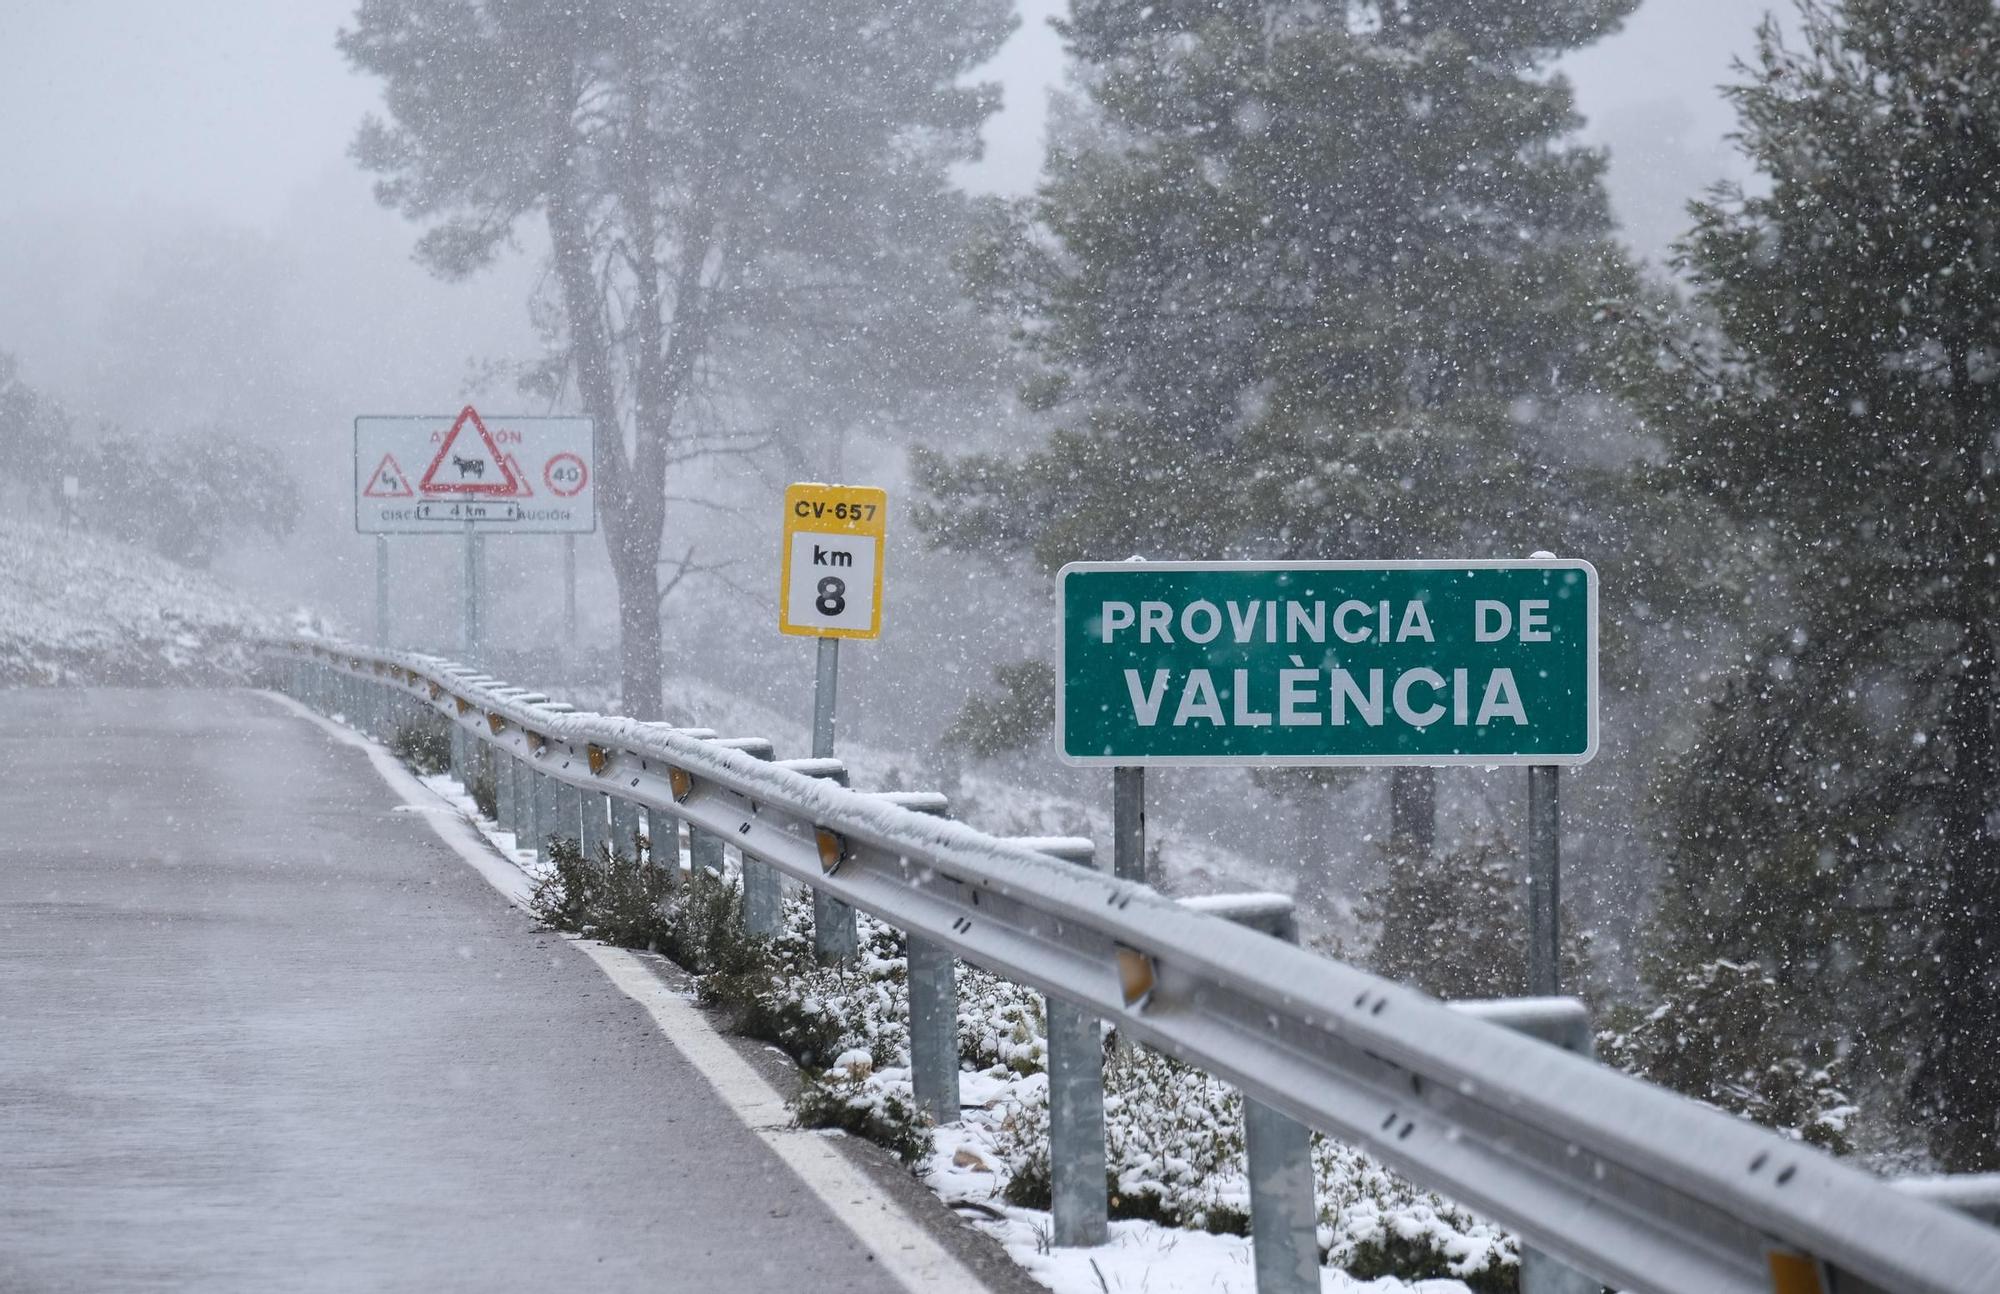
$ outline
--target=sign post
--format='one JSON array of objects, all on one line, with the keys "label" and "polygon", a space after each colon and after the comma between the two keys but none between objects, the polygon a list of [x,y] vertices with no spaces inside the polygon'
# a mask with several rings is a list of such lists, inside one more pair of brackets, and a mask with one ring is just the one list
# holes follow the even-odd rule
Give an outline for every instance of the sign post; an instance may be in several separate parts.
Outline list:
[{"label": "sign post", "polygon": [[[491,534],[593,533],[596,528],[594,492],[594,425],[590,419],[571,417],[483,417],[469,404],[455,415],[362,416],[354,419],[354,480],[357,532],[377,535],[377,636],[386,646],[389,615],[387,534],[461,534],[464,541],[461,650],[469,663],[482,652],[487,609],[482,594],[484,539]],[[574,622],[573,547],[570,556],[567,604]]]},{"label": "sign post", "polygon": [[377,534],[375,544],[376,569],[375,614],[375,645],[386,648],[389,644],[389,557],[387,536]]},{"label": "sign post", "polygon": [[462,584],[462,630],[461,653],[467,664],[476,664],[483,650],[480,587],[479,538],[474,522],[466,521],[464,525]]},{"label": "sign post", "polygon": [[[873,639],[880,635],[887,497],[881,488],[800,483],[787,487],[781,565],[780,631],[788,635],[817,637],[812,753],[815,758],[831,758],[835,745],[839,639]],[[848,961],[856,955],[858,943],[853,910],[815,890],[815,948],[824,959]]]},{"label": "sign post", "polygon": [[564,535],[564,597],[565,619],[565,646],[573,661],[577,643],[577,565],[576,540],[574,534]]}]

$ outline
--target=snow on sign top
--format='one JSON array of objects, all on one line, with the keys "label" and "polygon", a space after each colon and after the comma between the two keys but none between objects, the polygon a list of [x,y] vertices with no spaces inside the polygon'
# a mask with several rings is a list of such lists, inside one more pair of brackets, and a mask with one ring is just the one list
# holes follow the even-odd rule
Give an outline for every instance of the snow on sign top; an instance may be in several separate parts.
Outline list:
[{"label": "snow on sign top", "polygon": [[594,426],[589,418],[484,416],[470,405],[453,415],[363,416],[356,419],[354,473],[357,530],[364,533],[450,533],[471,525],[487,532],[536,533],[587,533],[595,530],[595,486]]}]

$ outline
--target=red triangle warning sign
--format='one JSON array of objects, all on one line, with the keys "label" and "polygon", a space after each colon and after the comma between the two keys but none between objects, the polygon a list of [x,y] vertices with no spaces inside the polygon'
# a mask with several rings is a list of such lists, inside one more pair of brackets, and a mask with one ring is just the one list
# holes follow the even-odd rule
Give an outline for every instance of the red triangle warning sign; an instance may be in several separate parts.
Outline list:
[{"label": "red triangle warning sign", "polygon": [[362,492],[365,497],[376,498],[408,498],[414,495],[407,477],[393,455],[386,452]]},{"label": "red triangle warning sign", "polygon": [[517,458],[511,452],[505,455],[506,464],[519,484],[519,491],[516,497],[525,498],[534,497],[535,493],[532,488],[530,476],[522,470]]},{"label": "red triangle warning sign", "polygon": [[[436,455],[418,485],[424,494],[458,494],[492,498],[518,497],[522,494],[521,479],[498,446],[472,406],[467,405],[442,440]],[[464,434],[470,426],[477,436]]]}]

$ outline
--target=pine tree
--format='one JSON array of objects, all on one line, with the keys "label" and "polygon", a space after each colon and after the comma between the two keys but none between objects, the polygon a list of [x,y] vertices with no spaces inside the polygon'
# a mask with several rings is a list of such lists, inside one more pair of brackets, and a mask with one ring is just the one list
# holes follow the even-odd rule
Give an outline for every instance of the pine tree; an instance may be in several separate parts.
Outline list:
[{"label": "pine tree", "polygon": [[1673,481],[1723,509],[1782,576],[1755,591],[1770,636],[1738,691],[1721,705],[1682,784],[1709,788],[1674,806],[1672,886],[1662,910],[1663,944],[1696,943],[1702,956],[1764,965],[1779,989],[1781,1024],[1804,1036],[1833,1024],[1891,1075],[1913,1053],[1910,1082],[1938,1162],[1959,1171],[2000,1169],[2000,845],[1990,825],[2000,787],[1993,624],[2000,609],[2000,530],[1993,513],[2000,350],[2000,21],[1990,0],[1801,0],[1797,45],[1768,21],[1734,97],[1744,151],[1768,181],[1768,193],[1722,188],[1701,204],[1684,251],[1693,307],[1662,323],[1666,358],[1648,352],[1636,392],[1668,447]]},{"label": "pine tree", "polygon": [[1049,569],[1080,556],[1397,556],[1519,539],[1524,490],[1532,493],[1522,416],[1533,401],[1565,399],[1588,385],[1592,305],[1623,282],[1600,181],[1603,157],[1566,139],[1578,124],[1565,82],[1539,74],[1555,55],[1611,29],[1633,0],[1580,0],[1529,7],[1379,1],[1307,6],[1264,0],[1078,0],[1063,31],[1087,75],[1090,132],[1055,152],[1026,226],[992,243],[974,269],[986,300],[1017,315],[1024,340],[1047,368],[1029,397],[1062,416],[1050,443],[1021,459],[929,460],[929,481],[948,501],[930,517],[944,542],[1005,543]]},{"label": "pine tree", "polygon": [[[1528,552],[1557,545],[1569,528],[1546,465],[1562,455],[1548,441],[1559,410],[1591,392],[1596,363],[1593,306],[1626,286],[1601,183],[1604,158],[1570,139],[1579,124],[1567,83],[1546,73],[1551,60],[1614,29],[1637,0],[1565,0],[1498,6],[1476,0],[1075,0],[1063,30],[1089,101],[1020,223],[994,237],[970,267],[981,300],[1010,316],[1043,370],[1023,394],[1058,420],[1046,444],[1024,455],[917,456],[918,476],[940,499],[918,518],[946,546],[1024,554],[1045,571],[1077,558],[1357,558]],[[1395,801],[1410,840],[1428,840],[1435,807],[1428,769],[1397,775]]]},{"label": "pine tree", "polygon": [[[978,126],[998,104],[992,88],[965,83],[1013,26],[1007,0],[832,0],[747,7],[729,0],[663,5],[594,0],[364,0],[339,45],[356,66],[383,79],[388,118],[365,124],[354,149],[385,203],[427,226],[417,254],[437,274],[458,278],[486,267],[529,221],[550,255],[549,361],[534,389],[569,396],[597,425],[597,493],[619,595],[622,705],[633,716],[657,717],[661,703],[660,565],[671,475],[707,452],[745,449],[763,438],[709,427],[705,416],[757,391],[760,377],[819,364],[818,381],[848,375],[834,365],[891,367],[877,341],[925,335],[907,320],[927,302],[905,296],[941,266],[940,234],[969,218],[948,168],[976,154]],[[947,364],[950,356],[935,348],[921,362]]]}]

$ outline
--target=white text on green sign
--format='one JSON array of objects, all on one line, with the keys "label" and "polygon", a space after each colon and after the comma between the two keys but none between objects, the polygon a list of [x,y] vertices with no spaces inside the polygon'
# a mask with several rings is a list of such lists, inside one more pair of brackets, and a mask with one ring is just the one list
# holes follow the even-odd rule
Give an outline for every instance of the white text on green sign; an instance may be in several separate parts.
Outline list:
[{"label": "white text on green sign", "polygon": [[1063,614],[1058,721],[1060,753],[1073,762],[1124,764],[1580,764],[1597,749],[1596,571],[1583,561],[1532,559],[1518,561],[1347,563],[1083,563],[1061,572]]}]

